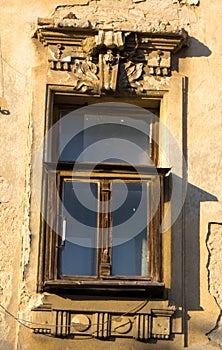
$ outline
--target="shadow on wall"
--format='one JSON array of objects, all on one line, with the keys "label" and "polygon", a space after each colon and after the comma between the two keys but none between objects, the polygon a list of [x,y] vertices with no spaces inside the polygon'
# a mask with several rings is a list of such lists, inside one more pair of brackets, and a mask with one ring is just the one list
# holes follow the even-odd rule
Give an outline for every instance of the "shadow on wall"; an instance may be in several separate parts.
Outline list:
[{"label": "shadow on wall", "polygon": [[[215,196],[189,183],[187,189],[186,201],[184,207],[185,211],[184,216],[182,213],[172,228],[171,251],[171,288],[169,291],[169,302],[177,307],[177,308],[182,307],[182,332],[184,335],[184,346],[188,347],[188,331],[189,311],[197,310],[201,311],[203,310],[200,304],[200,221],[200,202],[218,201]],[[180,178],[179,181],[183,181]]]},{"label": "shadow on wall", "polygon": [[179,71],[178,65],[179,63],[179,59],[182,58],[204,57],[207,57],[211,55],[212,51],[205,45],[197,39],[193,37],[189,37],[189,40],[188,47],[185,47],[182,49],[177,53],[173,55],[172,56],[172,70]]},{"label": "shadow on wall", "polygon": [[[168,295],[170,304],[174,305],[179,308],[182,307],[182,323],[184,338],[184,347],[188,346],[188,329],[189,311],[196,310],[202,310],[200,303],[200,202],[218,201],[217,197],[188,182],[188,171],[185,164],[189,164],[188,153],[188,135],[189,131],[188,126],[188,103],[189,89],[188,78],[184,76],[182,86],[183,90],[182,113],[182,149],[184,158],[183,173],[182,178],[173,175],[178,187],[185,190],[186,186],[186,196],[184,205],[179,217],[172,227],[171,248],[171,288]],[[195,47],[195,51],[191,44],[189,55],[179,56],[182,57],[193,57],[194,51],[196,57],[205,56],[209,56],[211,52],[208,48],[197,40],[192,38],[193,47]]]},{"label": "shadow on wall", "polygon": [[[171,264],[172,262],[171,271],[172,271],[171,278],[171,289],[169,293],[170,302],[178,307],[183,305],[183,294],[185,299],[184,301],[186,309],[186,311],[197,310],[202,310],[200,303],[200,234],[199,230],[200,226],[200,203],[202,202],[217,201],[217,197],[191,184],[188,184],[187,188],[185,208],[185,218],[181,212],[181,214],[175,223],[172,228],[171,251]],[[181,178],[177,178],[178,183],[179,182],[183,183]]]}]

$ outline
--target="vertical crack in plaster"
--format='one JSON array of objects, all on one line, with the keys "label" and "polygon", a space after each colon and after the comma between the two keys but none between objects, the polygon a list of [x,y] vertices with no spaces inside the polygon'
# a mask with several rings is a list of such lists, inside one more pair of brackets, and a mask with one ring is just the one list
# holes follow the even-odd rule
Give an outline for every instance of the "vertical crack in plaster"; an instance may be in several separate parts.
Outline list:
[{"label": "vertical crack in plaster", "polygon": [[208,233],[206,241],[206,245],[209,253],[208,258],[207,266],[208,272],[208,288],[210,293],[214,298],[220,310],[220,313],[217,320],[215,327],[207,333],[208,339],[217,343],[222,350],[222,285],[220,281],[220,277],[222,274],[222,257],[221,252],[222,230],[222,223],[210,223],[209,226]]},{"label": "vertical crack in plaster", "polygon": [[25,169],[25,178],[24,193],[23,204],[24,202],[23,210],[24,220],[23,218],[22,239],[22,280],[26,279],[25,278],[26,268],[29,264],[29,260],[31,244],[30,219],[30,212],[31,190],[31,172],[32,170],[31,165],[32,151],[33,131],[31,113],[29,115],[29,119],[27,139],[27,150],[25,153],[26,158]]}]

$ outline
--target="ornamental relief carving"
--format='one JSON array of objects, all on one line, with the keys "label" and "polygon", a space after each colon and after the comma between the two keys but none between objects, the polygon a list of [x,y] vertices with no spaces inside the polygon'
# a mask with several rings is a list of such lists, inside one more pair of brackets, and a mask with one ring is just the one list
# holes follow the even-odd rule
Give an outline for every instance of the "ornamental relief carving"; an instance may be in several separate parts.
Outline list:
[{"label": "ornamental relief carving", "polygon": [[133,338],[137,340],[146,342],[150,340],[170,340],[173,336],[173,317],[175,312],[175,308],[159,309],[152,309],[147,313],[133,313],[125,314],[101,311],[102,312],[91,312],[59,309],[54,309],[49,305],[44,309],[44,305],[33,309],[33,317],[37,324],[33,329],[34,334],[44,334],[52,337],[75,338],[81,337],[87,339],[87,337],[91,337],[108,341],[116,337]]},{"label": "ornamental relief carving", "polygon": [[147,62],[143,62],[137,63],[123,58],[119,55],[110,50],[103,54],[100,54],[97,63],[92,63],[92,58],[80,59],[73,59],[69,56],[55,60],[50,60],[50,69],[60,71],[65,71],[70,72],[72,77],[74,90],[89,93],[99,93],[99,91],[113,92],[126,90],[138,92],[143,91],[147,80],[149,76],[164,77],[170,76],[170,56],[162,64],[161,60],[162,60],[161,56],[169,56],[161,52],[151,52],[147,57]]},{"label": "ornamental relief carving", "polygon": [[[187,33],[181,29],[163,31],[158,27],[156,31],[148,32],[129,32],[100,29],[96,31],[88,28],[70,27],[65,27],[59,28],[51,25],[49,20],[49,25],[41,25],[36,32],[36,37],[46,46],[48,46],[48,54],[49,68],[51,72],[58,71],[68,75],[74,90],[83,93],[99,94],[103,92],[108,93],[124,92],[140,94],[149,89],[149,81],[164,79],[171,76],[171,55],[183,46],[187,44]],[[63,19],[69,21],[77,21],[74,14],[70,13]]]},{"label": "ornamental relief carving", "polygon": [[84,93],[84,92],[88,92],[97,93],[98,91],[99,82],[99,78],[97,74],[98,73],[98,69],[97,65],[93,63],[90,59],[86,58],[88,59],[84,60],[75,59],[72,67],[74,86],[74,90],[80,91]]}]

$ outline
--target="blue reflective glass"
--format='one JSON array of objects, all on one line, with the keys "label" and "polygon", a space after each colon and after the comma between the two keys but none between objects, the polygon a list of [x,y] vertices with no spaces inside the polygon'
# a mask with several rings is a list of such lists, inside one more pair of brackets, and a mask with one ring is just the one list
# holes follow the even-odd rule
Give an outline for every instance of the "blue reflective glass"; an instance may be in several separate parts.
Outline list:
[{"label": "blue reflective glass", "polygon": [[[63,199],[62,226],[63,234],[65,238],[64,246],[61,248],[60,259],[60,274],[64,275],[83,276],[95,276],[97,267],[96,256],[97,258],[97,239],[98,195],[98,183],[92,183],[73,181],[64,181],[63,186]],[[89,192],[92,197],[90,201]]]},{"label": "blue reflective glass", "polygon": [[[112,197],[113,207],[120,207],[112,212],[113,226],[112,233],[113,231],[112,270],[112,275],[117,276],[125,275],[128,276],[147,276],[148,272],[147,253],[148,249],[147,230],[148,215],[147,196],[147,184],[143,183],[122,183],[114,182],[112,188]],[[121,205],[121,198],[125,198],[124,202]],[[136,221],[135,223],[133,218],[137,214]],[[141,228],[137,233],[137,227]],[[139,227],[137,225],[139,219]]]},{"label": "blue reflective glass", "polygon": [[61,120],[59,135],[59,160],[62,161],[94,162],[98,163],[103,161],[113,163],[122,163],[126,162],[132,164],[141,164],[151,165],[150,155],[151,141],[151,133],[152,126],[151,121],[145,118],[137,118],[100,115],[78,115],[74,113],[72,118],[65,118]]}]

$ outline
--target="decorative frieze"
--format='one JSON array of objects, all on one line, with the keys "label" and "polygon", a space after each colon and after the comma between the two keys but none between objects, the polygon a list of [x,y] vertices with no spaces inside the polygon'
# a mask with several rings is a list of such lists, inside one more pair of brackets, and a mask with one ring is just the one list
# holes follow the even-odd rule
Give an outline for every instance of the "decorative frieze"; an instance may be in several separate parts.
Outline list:
[{"label": "decorative frieze", "polygon": [[[54,71],[61,72],[60,77],[61,82],[63,73],[64,80],[72,84],[74,90],[83,93],[99,94],[104,93],[118,93],[125,92],[139,94],[145,93],[150,80],[154,78],[164,78],[171,75],[171,57],[173,53],[178,51],[182,46],[187,45],[188,37],[186,32],[182,29],[175,28],[170,24],[156,23],[156,27],[149,22],[147,30],[135,31],[116,30],[98,27],[87,19],[83,18],[78,18],[69,8],[66,13],[58,15],[59,11],[52,19],[39,19],[38,26],[35,35],[42,44],[48,47],[48,57],[50,76],[52,79]],[[58,80],[58,75],[56,75],[54,80]]]},{"label": "decorative frieze", "polygon": [[171,308],[167,309],[151,309],[149,313],[143,314],[142,313],[136,314],[130,313],[126,315],[114,312],[83,312],[71,310],[51,310],[51,312],[44,309],[38,308],[34,310],[34,319],[38,319],[39,326],[33,328],[34,334],[44,334],[62,338],[83,336],[109,340],[113,339],[113,337],[119,337],[134,338],[140,341],[147,341],[151,339],[158,339],[167,340],[172,337],[172,320],[175,310]]}]

